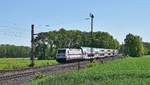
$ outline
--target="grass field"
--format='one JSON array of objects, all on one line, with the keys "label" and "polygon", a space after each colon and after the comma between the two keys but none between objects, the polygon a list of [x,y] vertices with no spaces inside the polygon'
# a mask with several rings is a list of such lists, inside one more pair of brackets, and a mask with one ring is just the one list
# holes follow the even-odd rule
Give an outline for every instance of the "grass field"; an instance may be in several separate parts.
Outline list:
[{"label": "grass field", "polygon": [[[0,58],[0,70],[6,70],[10,69],[8,70],[20,68],[24,68],[28,67],[28,66],[30,63],[31,62],[29,58]],[[35,66],[42,66],[50,64],[54,64],[58,63],[54,60],[35,60]]]},{"label": "grass field", "polygon": [[150,85],[150,56],[143,56],[145,57],[135,58],[131,58],[131,57],[121,60],[117,60],[110,62],[108,62],[104,64],[97,64],[96,66],[84,69],[79,71],[66,73],[61,75],[54,76],[50,76],[46,78],[38,80],[36,80],[31,83],[27,84],[28,85]]}]

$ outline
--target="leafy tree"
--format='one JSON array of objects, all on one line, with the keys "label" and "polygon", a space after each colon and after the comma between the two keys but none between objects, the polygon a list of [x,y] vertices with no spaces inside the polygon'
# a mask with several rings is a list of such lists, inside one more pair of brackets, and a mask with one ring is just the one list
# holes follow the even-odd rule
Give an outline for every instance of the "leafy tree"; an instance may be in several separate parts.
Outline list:
[{"label": "leafy tree", "polygon": [[45,55],[45,51],[47,47],[47,43],[48,39],[47,38],[48,34],[43,32],[41,33],[40,34],[39,32],[38,37],[35,38],[34,42],[35,46],[35,50],[36,56],[39,60],[43,60],[47,59]]},{"label": "leafy tree", "polygon": [[140,37],[129,33],[130,34],[126,35],[126,39],[124,40],[125,42],[125,46],[124,47],[125,51],[124,51],[126,55],[133,56],[134,57],[138,57],[143,55],[144,53],[144,49],[142,41],[142,37],[141,39]]}]

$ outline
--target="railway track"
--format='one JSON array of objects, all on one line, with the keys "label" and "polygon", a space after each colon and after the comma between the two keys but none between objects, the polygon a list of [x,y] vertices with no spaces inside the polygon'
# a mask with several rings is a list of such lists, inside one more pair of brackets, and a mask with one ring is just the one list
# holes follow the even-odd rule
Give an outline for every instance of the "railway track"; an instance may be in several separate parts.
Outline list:
[{"label": "railway track", "polygon": [[[38,66],[34,67],[22,68],[23,69],[19,68],[21,69],[9,70],[0,70],[0,75],[3,74],[11,72],[16,72],[28,70],[37,69],[49,66],[54,66],[52,65],[49,65],[45,66]],[[57,65],[59,64],[54,64]]]},{"label": "railway track", "polygon": [[[34,79],[34,76],[35,74],[41,72],[39,73],[50,74],[54,74],[61,73],[71,70],[78,70],[80,65],[80,69],[81,68],[87,67],[85,66],[90,62],[88,61],[82,61],[80,62],[70,63],[64,64],[60,64],[50,65],[42,67],[36,67],[23,69],[13,70],[1,70],[0,73],[0,85],[19,85],[25,82],[30,81]],[[98,62],[103,63],[106,61],[115,60],[113,59],[124,58],[121,56],[116,56],[114,57],[108,57],[102,58],[97,60]]]}]

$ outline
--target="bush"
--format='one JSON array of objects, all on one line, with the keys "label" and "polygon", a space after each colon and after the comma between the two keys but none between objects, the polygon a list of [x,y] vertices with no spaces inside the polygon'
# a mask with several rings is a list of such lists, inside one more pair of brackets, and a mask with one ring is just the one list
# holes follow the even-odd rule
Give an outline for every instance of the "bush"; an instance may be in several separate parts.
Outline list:
[{"label": "bush", "polygon": [[97,64],[96,60],[93,60],[92,62],[87,65],[87,67],[93,67],[97,65]]},{"label": "bush", "polygon": [[48,76],[39,72],[35,74],[34,78],[35,80],[40,79],[47,77]]}]

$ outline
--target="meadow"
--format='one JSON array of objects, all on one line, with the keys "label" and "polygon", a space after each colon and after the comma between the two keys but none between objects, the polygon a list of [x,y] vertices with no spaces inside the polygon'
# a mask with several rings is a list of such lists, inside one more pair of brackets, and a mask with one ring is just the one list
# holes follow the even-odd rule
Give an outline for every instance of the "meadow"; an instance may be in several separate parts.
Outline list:
[{"label": "meadow", "polygon": [[[0,70],[9,70],[23,68],[27,68],[31,62],[29,58],[0,58]],[[43,66],[52,64],[56,64],[57,62],[54,60],[35,60],[35,66]]]},{"label": "meadow", "polygon": [[109,62],[107,62],[103,64],[96,64],[95,66],[89,67],[85,69],[83,69],[79,71],[70,72],[59,75],[48,76],[48,77],[42,79],[34,80],[33,82],[25,84],[26,85],[149,85],[150,83],[150,56],[145,56],[141,57],[135,58],[130,57],[123,59],[116,60]]}]

